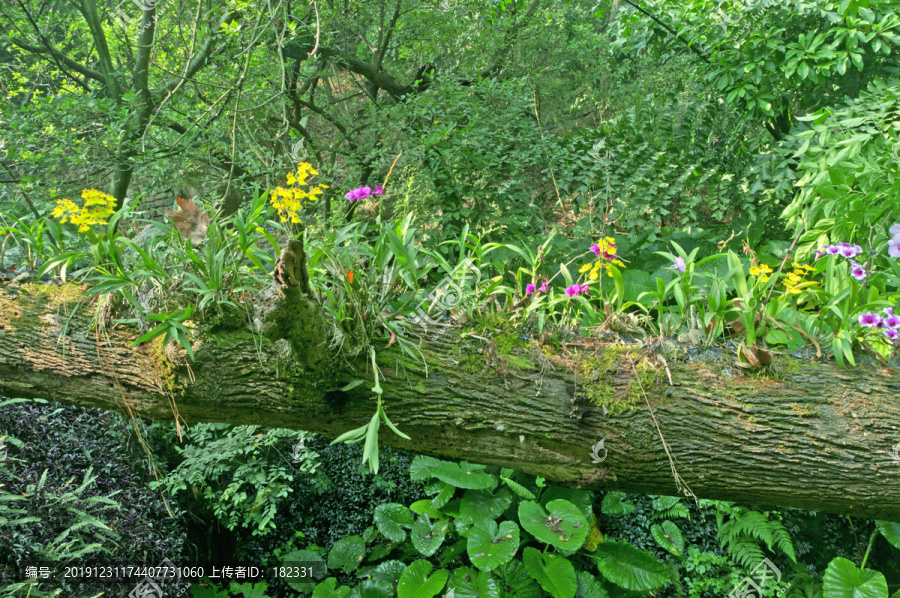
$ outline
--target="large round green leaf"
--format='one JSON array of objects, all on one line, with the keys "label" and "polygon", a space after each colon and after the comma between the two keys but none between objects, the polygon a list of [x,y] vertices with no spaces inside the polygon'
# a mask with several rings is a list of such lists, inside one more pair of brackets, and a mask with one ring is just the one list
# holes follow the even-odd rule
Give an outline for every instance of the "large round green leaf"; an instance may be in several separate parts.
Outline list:
[{"label": "large round green leaf", "polygon": [[440,592],[444,587],[449,576],[449,572],[445,569],[440,569],[432,574],[433,567],[430,562],[423,560],[417,560],[408,567],[400,578],[397,588],[397,598],[431,598]]},{"label": "large round green leaf", "polygon": [[495,570],[495,572],[500,578],[502,582],[501,587],[501,598],[542,598],[543,594],[540,587],[532,577],[527,572],[521,561],[517,560],[511,560]]},{"label": "large round green leaf", "polygon": [[415,548],[425,557],[430,557],[436,552],[443,542],[449,528],[449,520],[443,520],[432,523],[427,517],[420,517],[413,525],[410,533],[412,542]]},{"label": "large round green leaf", "polygon": [[829,564],[823,578],[823,598],[887,598],[888,592],[886,581],[882,573],[868,569],[859,569],[850,561],[842,557],[836,557]]},{"label": "large round green leaf", "polygon": [[327,563],[329,569],[342,569],[348,573],[356,569],[362,561],[366,551],[366,546],[364,540],[359,536],[353,535],[341,539],[336,542],[329,553]]},{"label": "large round green leaf", "polygon": [[685,542],[682,534],[677,525],[673,521],[665,520],[658,524],[653,524],[650,531],[654,538],[661,547],[676,556],[680,556],[684,553]]},{"label": "large round green leaf", "polygon": [[594,500],[594,494],[590,491],[578,489],[572,489],[555,486],[549,486],[542,494],[540,500],[540,504],[546,508],[546,505],[553,500],[562,499],[566,500],[574,504],[585,517],[589,518],[592,511],[592,507]]},{"label": "large round green leaf", "polygon": [[433,519],[440,519],[445,515],[439,510],[431,507],[431,501],[427,499],[422,499],[411,504],[409,508],[416,514],[424,514]]},{"label": "large round green leaf", "polygon": [[430,503],[430,506],[435,509],[441,509],[452,499],[457,489],[456,487],[441,480],[436,480],[426,486],[426,494],[436,494]]},{"label": "large round green leaf", "polygon": [[484,489],[496,487],[497,482],[496,477],[485,473],[482,471],[487,466],[470,464],[465,462],[458,463],[445,462],[441,462],[432,469],[432,475],[441,480],[458,488],[473,489]]},{"label": "large round green leaf", "polygon": [[621,492],[613,491],[605,494],[601,504],[601,510],[603,514],[611,516],[628,515],[635,510],[635,503],[628,501],[624,501],[625,493]]},{"label": "large round green leaf", "polygon": [[577,589],[575,598],[609,598],[609,594],[599,581],[592,575],[584,570],[577,573]]},{"label": "large round green leaf", "polygon": [[882,521],[876,521],[876,526],[887,541],[895,547],[900,549],[900,523],[896,522]]},{"label": "large round green leaf", "polygon": [[456,569],[450,579],[450,588],[453,593],[454,598],[500,598],[500,585],[496,579],[490,573],[485,571],[479,572],[468,567],[464,567]]},{"label": "large round green leaf", "polygon": [[387,582],[372,580],[365,580],[354,588],[351,592],[349,598],[394,598],[394,589],[392,585]]},{"label": "large round green leaf", "polygon": [[577,588],[577,578],[573,566],[569,560],[562,556],[554,554],[544,554],[532,547],[525,547],[523,555],[523,562],[527,572],[540,584],[543,589],[555,598],[574,598]]},{"label": "large round green leaf", "polygon": [[661,586],[670,581],[670,574],[669,569],[650,554],[634,547],[626,542],[606,542],[598,545],[595,556],[599,557],[597,564],[600,573],[608,580],[625,589],[642,592],[648,592]]},{"label": "large round green leaf", "polygon": [[316,585],[311,598],[346,598],[351,592],[350,588],[346,586],[337,587],[337,579],[332,577],[325,580]]},{"label": "large round green leaf", "polygon": [[501,489],[495,494],[488,490],[467,490],[462,498],[460,506],[460,518],[475,522],[484,519],[497,519],[511,504],[513,499],[511,493],[505,489]]},{"label": "large round green leaf", "polygon": [[392,584],[398,584],[401,576],[408,566],[399,560],[390,560],[379,564],[372,573],[371,578],[377,581],[384,581]]},{"label": "large round green leaf", "polygon": [[472,563],[478,568],[484,571],[489,571],[511,560],[519,547],[520,534],[518,526],[513,521],[504,521],[499,525],[493,520],[482,520],[470,527],[467,545],[467,553]]},{"label": "large round green leaf", "polygon": [[374,513],[374,520],[378,529],[384,536],[393,541],[400,542],[406,538],[406,533],[403,527],[410,527],[413,522],[413,514],[406,506],[396,503],[386,503],[376,507]]},{"label": "large round green leaf", "polygon": [[441,462],[440,460],[428,456],[420,455],[415,457],[409,468],[411,479],[415,481],[426,480],[433,477],[433,471]]},{"label": "large round green leaf", "polygon": [[589,530],[588,522],[578,508],[570,502],[562,499],[557,499],[547,503],[547,511],[539,504],[533,501],[524,501],[519,504],[518,514],[520,523],[524,529],[541,541],[568,551],[574,551],[581,547],[587,537]]},{"label": "large round green leaf", "polygon": [[387,542],[373,545],[369,550],[368,555],[365,560],[369,562],[376,562],[381,560],[393,551],[400,543],[393,541],[389,541]]}]

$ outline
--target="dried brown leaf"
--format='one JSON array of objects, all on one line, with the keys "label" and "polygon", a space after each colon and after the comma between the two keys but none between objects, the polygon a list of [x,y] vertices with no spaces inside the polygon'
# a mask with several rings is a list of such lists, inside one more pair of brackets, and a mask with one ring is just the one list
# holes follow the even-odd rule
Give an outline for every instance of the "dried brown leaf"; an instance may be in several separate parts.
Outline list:
[{"label": "dried brown leaf", "polygon": [[208,232],[209,222],[209,215],[193,202],[176,196],[176,201],[180,209],[176,211],[168,210],[163,210],[166,215],[184,239],[190,239],[192,244],[200,244],[206,237]]}]

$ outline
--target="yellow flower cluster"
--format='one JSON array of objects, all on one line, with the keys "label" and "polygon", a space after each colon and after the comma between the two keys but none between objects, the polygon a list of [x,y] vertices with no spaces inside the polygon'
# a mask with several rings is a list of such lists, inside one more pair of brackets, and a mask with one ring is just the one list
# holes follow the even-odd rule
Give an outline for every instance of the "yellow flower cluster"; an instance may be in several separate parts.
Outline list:
[{"label": "yellow flower cluster", "polygon": [[289,172],[286,177],[289,188],[278,187],[270,191],[270,203],[277,209],[281,222],[288,222],[297,223],[302,222],[298,214],[305,204],[316,200],[328,186],[321,184],[307,188],[307,179],[319,174],[308,162],[298,164],[296,172]]},{"label": "yellow flower cluster", "polygon": [[761,264],[757,266],[752,266],[749,270],[749,274],[752,276],[758,277],[761,282],[765,283],[770,278],[769,275],[773,272],[771,268],[765,264]]},{"label": "yellow flower cluster", "polygon": [[586,264],[581,267],[579,271],[583,274],[590,271],[589,280],[594,281],[599,280],[601,268],[608,273],[611,267],[616,266],[624,268],[624,263],[617,258],[617,250],[614,238],[610,237],[606,237],[601,239],[594,245],[589,250],[599,258],[592,264]]},{"label": "yellow flower cluster", "polygon": [[70,200],[66,199],[57,199],[57,205],[50,214],[55,218],[60,219],[60,223],[69,222],[79,226],[79,233],[89,230],[89,226],[107,224],[107,218],[114,214],[116,201],[114,197],[97,190],[92,189],[82,191],[83,206],[79,206]]},{"label": "yellow flower cluster", "polygon": [[804,277],[816,269],[810,265],[792,263],[793,271],[786,274],[784,283],[785,289],[785,295],[796,295],[801,293],[803,288],[817,284],[815,281],[803,281]]}]

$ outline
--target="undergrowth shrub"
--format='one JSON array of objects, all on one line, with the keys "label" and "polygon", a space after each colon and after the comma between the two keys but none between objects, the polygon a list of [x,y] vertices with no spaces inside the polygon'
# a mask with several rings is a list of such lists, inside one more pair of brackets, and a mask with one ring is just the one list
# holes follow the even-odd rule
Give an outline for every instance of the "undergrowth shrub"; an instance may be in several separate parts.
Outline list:
[{"label": "undergrowth shrub", "polygon": [[[30,596],[59,595],[75,597],[94,596],[102,590],[120,589],[126,586],[79,582],[60,578],[65,565],[79,566],[125,564],[156,566],[167,558],[176,562],[182,552],[185,536],[178,508],[169,504],[175,518],[170,517],[160,495],[149,488],[146,461],[129,430],[131,424],[118,413],[43,402],[17,401],[0,401],[0,437],[7,436],[0,475],[0,498],[7,510],[0,513],[0,588],[10,589],[23,572],[15,573],[22,564],[41,561],[56,573],[57,578],[30,590]],[[173,584],[166,592],[177,592],[180,586]]]}]

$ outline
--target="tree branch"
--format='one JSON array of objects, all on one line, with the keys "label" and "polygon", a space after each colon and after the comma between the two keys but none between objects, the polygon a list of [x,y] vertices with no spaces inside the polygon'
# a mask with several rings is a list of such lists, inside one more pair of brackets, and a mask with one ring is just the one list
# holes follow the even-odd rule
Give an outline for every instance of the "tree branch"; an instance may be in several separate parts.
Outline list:
[{"label": "tree branch", "polygon": [[[397,427],[411,436],[410,442],[386,433],[381,442],[440,457],[507,466],[566,485],[659,494],[678,494],[672,466],[697,497],[828,511],[900,521],[900,462],[891,454],[900,444],[900,370],[876,365],[851,370],[784,357],[782,375],[764,380],[726,375],[716,362],[668,360],[673,386],[650,355],[647,362],[625,348],[599,344],[586,347],[593,358],[586,361],[570,348],[556,346],[550,358],[536,345],[516,353],[516,363],[499,353],[495,344],[461,335],[457,327],[436,325],[420,346],[422,358],[411,359],[395,348],[377,351],[386,410]],[[371,419],[374,408],[369,382],[344,391],[350,381],[368,378],[366,364],[329,358],[319,305],[311,298],[302,263],[302,247],[294,242],[278,262],[279,283],[260,294],[261,313],[271,325],[259,328],[266,336],[239,326],[197,330],[193,342],[193,363],[175,343],[163,348],[160,339],[131,348],[139,332],[119,324],[98,332],[90,327],[98,305],[75,285],[0,285],[0,394],[118,410],[124,398],[138,415],[171,422],[171,397],[186,423],[208,421],[299,429],[336,436]],[[603,439],[608,453],[599,463],[591,456],[591,447]],[[298,325],[298,314],[315,313],[315,326]],[[613,408],[607,413],[595,403],[599,395]]]},{"label": "tree branch", "polygon": [[698,48],[684,38],[673,28],[665,23],[642,7],[635,0],[623,0],[628,4],[640,12],[648,17],[673,36],[684,44],[696,55],[704,62],[709,63],[709,58]]}]

